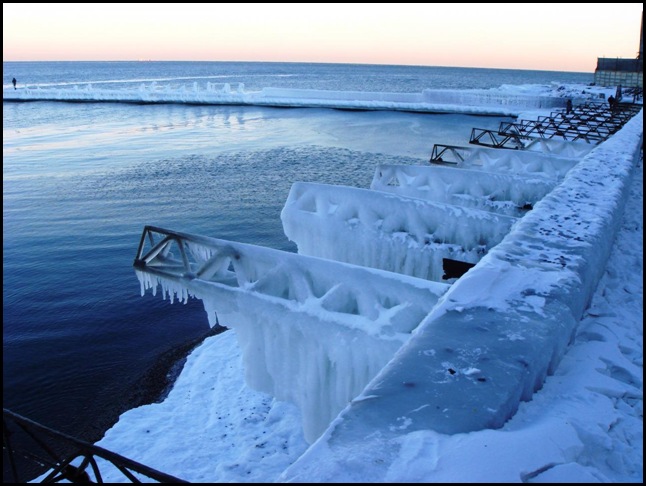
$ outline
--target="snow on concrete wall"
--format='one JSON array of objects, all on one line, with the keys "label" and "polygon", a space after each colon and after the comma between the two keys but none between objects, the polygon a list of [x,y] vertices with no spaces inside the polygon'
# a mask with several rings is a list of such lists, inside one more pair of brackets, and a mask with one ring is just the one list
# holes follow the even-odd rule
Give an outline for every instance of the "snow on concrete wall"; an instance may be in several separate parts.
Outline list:
[{"label": "snow on concrete wall", "polygon": [[[521,400],[528,400],[558,364],[565,351],[603,272],[624,209],[632,174],[643,143],[643,110],[612,137],[589,153],[567,176],[564,181],[515,226],[507,237],[449,290],[409,341],[396,354],[391,361],[354,401],[339,415],[320,439],[280,477],[280,481],[325,482],[344,476],[349,481],[384,482],[394,457],[415,452],[399,450],[405,438],[412,444],[417,431],[452,434],[499,427],[514,414]],[[353,471],[353,476],[344,475],[342,471]]]},{"label": "snow on concrete wall", "polygon": [[488,250],[500,242],[517,220],[512,217],[464,207],[416,199],[359,188],[311,183],[294,183],[281,214],[285,235],[297,244],[299,253],[381,269],[430,280],[443,281],[443,259],[448,258],[462,262],[477,263]]},{"label": "snow on concrete wall", "polygon": [[480,171],[433,165],[399,165],[381,164],[376,169],[370,189],[411,197],[489,211],[515,217],[521,217],[554,188],[558,181],[536,176],[518,175]]},{"label": "snow on concrete wall", "polygon": [[397,274],[251,245],[158,229],[145,230],[143,241],[160,237],[135,267],[143,293],[150,288],[154,295],[159,284],[164,298],[186,300],[191,296],[202,300],[211,325],[219,324],[236,330],[244,362],[246,383],[252,388],[298,405],[302,413],[305,439],[312,442],[326,429],[330,422],[365,386],[392,357],[450,286]]}]

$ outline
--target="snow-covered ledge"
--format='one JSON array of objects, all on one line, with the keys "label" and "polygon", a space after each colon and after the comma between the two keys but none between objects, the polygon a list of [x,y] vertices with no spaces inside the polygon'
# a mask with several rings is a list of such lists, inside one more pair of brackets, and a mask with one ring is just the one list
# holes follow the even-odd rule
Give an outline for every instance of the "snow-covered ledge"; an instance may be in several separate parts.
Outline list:
[{"label": "snow-covered ledge", "polygon": [[444,277],[443,259],[449,258],[474,264],[491,248],[501,242],[518,218],[481,210],[354,187],[301,182],[296,182],[292,186],[281,215],[285,235],[297,245],[300,254],[374,268],[439,282],[446,282],[450,277]]},{"label": "snow-covered ledge", "polygon": [[522,217],[539,201],[545,197],[558,184],[558,180],[538,175],[496,173],[484,171],[433,165],[409,165],[379,164],[376,169],[370,188],[374,190],[396,194],[403,196],[457,205],[470,208],[484,210],[515,217]]},{"label": "snow-covered ledge", "polygon": [[521,400],[529,400],[542,385],[547,374],[554,371],[566,349],[600,279],[621,221],[633,171],[641,151],[643,138],[643,110],[607,141],[597,147],[569,172],[562,183],[543,199],[515,226],[509,234],[447,292],[411,338],[353,402],[346,407],[319,439],[280,477],[279,481],[330,482],[342,479],[352,482],[387,482],[389,467],[400,456],[414,454],[422,433],[455,434],[502,426],[516,411]]},{"label": "snow-covered ledge", "polygon": [[425,318],[450,286],[446,283],[434,282],[386,271],[301,255],[269,248],[145,226],[135,262],[135,272],[140,282],[142,295],[150,288],[154,296],[160,286],[163,298],[187,302],[190,296],[202,300],[211,327],[221,324],[235,331],[243,358],[247,386],[282,400],[295,403],[301,411],[304,437],[310,444],[316,440],[351,399],[359,394],[365,386],[387,363]]}]

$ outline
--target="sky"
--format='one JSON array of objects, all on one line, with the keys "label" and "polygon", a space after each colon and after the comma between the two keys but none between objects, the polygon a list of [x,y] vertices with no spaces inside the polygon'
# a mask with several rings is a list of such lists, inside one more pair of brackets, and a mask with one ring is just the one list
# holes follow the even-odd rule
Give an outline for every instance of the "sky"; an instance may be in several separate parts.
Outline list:
[{"label": "sky", "polygon": [[[523,401],[515,415],[499,429],[488,428],[464,433],[445,434],[427,430],[408,432],[403,424],[396,448],[380,450],[380,460],[388,465],[386,473],[374,482],[612,482],[643,482],[643,160],[636,164],[625,209],[614,242],[611,234],[586,251],[592,261],[600,258],[598,251],[607,243],[611,247],[604,271],[577,327],[576,337],[554,371],[528,401]],[[329,431],[343,422],[337,419],[310,449],[301,429],[303,416],[296,405],[250,388],[244,378],[246,372],[237,329],[232,329],[207,339],[190,354],[169,395],[161,402],[135,408],[125,413],[96,445],[190,482],[245,482],[324,481],[356,482],[358,472],[352,468],[335,466],[328,452],[336,445]],[[542,232],[546,240],[575,232],[582,221],[570,217],[570,202],[561,197],[566,191],[561,186],[573,186],[576,200],[601,181],[612,180],[615,165],[624,163],[643,130],[643,121],[615,135],[584,158],[587,164],[555,189],[560,192],[543,205],[522,218],[541,218],[540,211],[547,209],[562,211],[564,218],[546,217],[553,230]],[[602,220],[605,206],[615,204],[610,182],[604,190],[589,191],[594,200],[587,203]],[[497,308],[505,299],[506,286],[486,287],[488,305]],[[125,482],[119,472],[102,468],[105,482]],[[520,277],[540,286],[533,271],[526,267]],[[469,308],[454,291],[450,304]],[[347,447],[340,451],[347,456],[364,452]],[[288,469],[295,460],[302,460],[300,469]],[[366,451],[370,446],[373,434],[365,435]],[[454,286],[469,279],[476,272],[464,275]],[[537,303],[536,295],[530,295],[527,301]],[[582,86],[567,86],[573,93]],[[366,470],[379,470],[370,463]],[[593,224],[586,229],[599,231]]]},{"label": "sky", "polygon": [[130,61],[134,60],[311,62],[471,67],[594,72],[598,57],[635,58],[638,54],[643,3],[636,3],[483,4],[377,3],[290,4],[286,3],[239,4],[227,3],[201,4],[137,4],[3,3],[3,61]]}]

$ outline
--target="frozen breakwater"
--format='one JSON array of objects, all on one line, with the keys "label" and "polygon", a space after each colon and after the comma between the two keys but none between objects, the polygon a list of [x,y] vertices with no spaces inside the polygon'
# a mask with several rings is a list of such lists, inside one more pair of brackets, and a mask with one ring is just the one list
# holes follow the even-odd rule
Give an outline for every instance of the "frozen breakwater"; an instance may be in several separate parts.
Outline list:
[{"label": "frozen breakwater", "polygon": [[440,282],[446,279],[444,260],[449,259],[474,264],[491,248],[498,244],[516,222],[516,218],[444,203],[424,200],[365,189],[309,183],[294,183],[292,187],[281,215],[285,235],[298,245],[298,253],[375,268]]},{"label": "frozen breakwater", "polygon": [[206,105],[248,105],[252,106],[329,108],[353,110],[382,110],[430,113],[462,113],[478,115],[515,116],[524,111],[539,109],[546,110],[565,107],[565,99],[548,95],[530,95],[518,93],[512,95],[484,89],[460,90],[425,90],[419,93],[360,92],[267,87],[257,91],[247,91],[242,83],[233,89],[229,84],[211,84],[201,85],[196,82],[178,89],[151,82],[132,89],[115,89],[97,88],[89,83],[60,88],[27,86],[19,90],[3,90],[3,101],[35,101],[110,102],[151,104],[156,103],[172,103]]},{"label": "frozen breakwater", "polygon": [[[329,344],[333,344],[363,319],[362,333],[389,339],[389,332],[379,331],[383,318],[394,316],[389,309],[400,308],[370,286],[371,279],[347,279],[356,283],[345,288],[333,285],[318,286],[319,278],[346,282],[346,271],[340,271],[334,256],[315,260],[331,265],[319,275],[301,276],[308,265],[269,265],[254,258],[237,259],[239,252],[227,250],[223,257],[196,249],[191,260],[184,253],[179,287],[167,284],[163,275],[150,276],[139,273],[143,290],[161,283],[165,293],[202,298],[210,316],[226,312],[249,327],[249,336],[240,338],[245,363],[254,362],[248,383],[263,387],[285,373],[274,360],[297,368],[318,361],[309,371],[316,380],[305,380],[289,399],[303,406],[304,395],[315,395],[319,405],[304,413],[304,428],[312,445],[279,479],[285,481],[334,481],[342,470],[354,471],[353,481],[384,481],[394,453],[382,453],[412,445],[421,432],[455,434],[502,426],[515,412],[521,400],[529,400],[547,376],[555,370],[600,279],[621,218],[631,178],[643,141],[643,120],[640,112],[613,136],[576,160],[567,171],[541,175],[541,182],[525,186],[525,196],[534,209],[518,218],[503,216],[511,223],[498,241],[494,237],[474,266],[443,292],[417,324],[406,326],[401,347],[392,348],[384,366],[378,365],[362,376],[361,393],[337,414],[329,405],[327,390],[335,390],[368,361],[367,355],[357,361],[336,355],[333,346],[322,346],[332,335],[317,333],[315,348],[305,346],[311,328],[320,330],[320,314],[313,323],[291,318],[294,303],[307,313],[321,303],[333,303],[324,309],[338,314],[331,320],[341,324]],[[396,203],[392,213],[402,221],[392,224],[387,237],[353,234],[345,230],[362,225],[380,229],[386,221],[386,215],[360,215],[371,203],[352,209],[354,202],[363,198],[363,190],[310,186],[311,200],[323,201],[323,209],[306,201],[303,208],[316,216],[312,222],[294,222],[286,203],[285,220],[306,236],[308,228],[335,223],[326,219],[342,216],[329,233],[337,239],[324,246],[343,248],[353,238],[352,243],[403,241],[418,232],[417,245],[431,229],[400,210],[405,206],[434,206],[421,200]],[[277,311],[259,302],[266,299],[288,301],[279,323],[284,324],[283,338],[298,329],[297,338],[289,337],[270,350],[260,349],[273,341],[266,336],[258,341],[253,330],[276,317]],[[202,292],[202,275],[231,281],[233,271],[237,283],[228,286],[244,298],[244,305],[222,311],[229,304],[208,298],[209,292]],[[391,273],[407,273],[401,257],[380,253],[378,259],[389,262]],[[297,346],[300,342],[308,353],[281,355],[281,350]],[[509,193],[504,200],[518,206],[522,199]],[[445,204],[446,222],[457,214]],[[193,272],[193,264],[205,265],[203,274]],[[484,177],[477,185],[484,190],[491,184]],[[488,217],[476,216],[481,222],[499,215],[493,210]],[[363,297],[352,297],[352,289],[360,287]],[[390,194],[390,202],[411,196]],[[304,255],[294,255],[289,260],[306,262]],[[189,234],[168,242],[199,238]],[[374,192],[374,198],[385,198],[384,193]],[[150,252],[151,262],[161,253]],[[530,170],[525,174],[534,178],[537,174]],[[270,359],[253,360],[259,354]],[[476,209],[462,214],[481,214]],[[465,194],[478,200],[479,194]],[[514,176],[524,173],[517,167]],[[343,398],[335,406],[343,408]]]},{"label": "frozen breakwater", "polygon": [[534,177],[502,172],[497,173],[481,170],[472,170],[461,168],[433,166],[389,165],[384,164],[377,167],[371,185],[371,189],[422,199],[489,211],[495,213],[517,217],[521,217],[554,188],[558,181],[554,179],[538,176]]},{"label": "frozen breakwater", "polygon": [[318,438],[348,402],[353,399],[390,359],[448,289],[448,284],[413,278],[398,274],[251,245],[146,227],[135,265],[143,294],[149,287],[155,294],[158,283],[172,302],[176,296],[185,302],[190,295],[203,301],[211,326],[221,323],[236,330],[243,356],[246,382],[252,388],[298,405],[303,415],[304,436],[311,442]]},{"label": "frozen breakwater", "polygon": [[[643,145],[643,109],[617,133],[585,156],[566,176],[563,181],[514,226],[508,235],[452,286],[407,342],[355,400],[350,403],[316,443],[280,476],[282,481],[333,481],[344,471],[353,471],[352,481],[386,481],[392,451],[412,447],[422,431],[452,434],[500,427],[514,414],[521,400],[528,400],[559,363],[590,300],[603,271],[622,216],[633,171]],[[502,296],[494,302],[491,295]]]}]

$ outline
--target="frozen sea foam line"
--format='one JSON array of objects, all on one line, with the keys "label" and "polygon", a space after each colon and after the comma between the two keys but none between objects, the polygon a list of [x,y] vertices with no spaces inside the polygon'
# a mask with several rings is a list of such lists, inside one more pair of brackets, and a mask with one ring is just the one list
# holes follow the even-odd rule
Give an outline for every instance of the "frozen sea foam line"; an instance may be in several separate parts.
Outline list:
[{"label": "frozen sea foam line", "polygon": [[280,476],[279,481],[340,481],[378,482],[386,480],[389,468],[405,446],[425,431],[453,434],[500,427],[515,413],[521,400],[528,400],[559,363],[592,296],[603,271],[623,212],[632,174],[643,143],[643,111],[634,117],[616,134],[593,150],[569,172],[562,183],[536,205],[535,209],[519,221],[508,235],[472,269],[454,284],[407,342],[355,400],[347,406],[318,440]]}]

